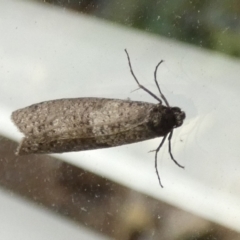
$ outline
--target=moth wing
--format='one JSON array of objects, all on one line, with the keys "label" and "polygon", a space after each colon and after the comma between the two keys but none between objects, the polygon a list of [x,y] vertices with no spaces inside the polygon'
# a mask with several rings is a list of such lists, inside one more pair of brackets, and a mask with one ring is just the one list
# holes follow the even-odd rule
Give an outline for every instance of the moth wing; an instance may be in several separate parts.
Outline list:
[{"label": "moth wing", "polygon": [[77,98],[75,99],[63,99],[44,102],[36,104],[30,106],[16,111],[12,113],[12,120],[23,134],[24,133],[27,138],[44,139],[56,139],[79,138],[93,138],[96,136],[105,136],[125,131],[144,122],[147,117],[147,113],[153,108],[154,104],[142,102],[130,101],[111,99],[83,98]]}]

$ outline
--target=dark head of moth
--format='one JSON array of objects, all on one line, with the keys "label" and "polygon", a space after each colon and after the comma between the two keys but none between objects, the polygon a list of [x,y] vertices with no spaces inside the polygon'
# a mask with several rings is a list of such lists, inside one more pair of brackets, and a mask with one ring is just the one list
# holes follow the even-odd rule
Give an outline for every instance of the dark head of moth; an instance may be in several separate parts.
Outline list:
[{"label": "dark head of moth", "polygon": [[[160,98],[143,86],[141,85],[133,72],[129,56],[127,50],[125,50],[128,60],[131,73],[140,88],[145,91],[158,101],[158,104],[136,101],[100,98],[76,98],[52,100],[39,103],[17,110],[12,113],[12,119],[21,132],[25,135],[18,148],[16,154],[20,155],[29,154],[58,153],[96,149],[112,147],[138,142],[163,136],[163,139],[155,151],[155,167],[160,186],[162,186],[157,167],[157,154],[168,136],[169,152],[171,158],[178,166],[183,168],[174,158],[171,151],[171,140],[174,128],[181,126],[185,118],[185,114],[179,107],[170,107],[167,100],[161,91],[156,77],[158,68],[163,61],[160,61],[156,67],[154,74],[154,80],[160,94]],[[165,105],[161,104],[163,99]]]}]

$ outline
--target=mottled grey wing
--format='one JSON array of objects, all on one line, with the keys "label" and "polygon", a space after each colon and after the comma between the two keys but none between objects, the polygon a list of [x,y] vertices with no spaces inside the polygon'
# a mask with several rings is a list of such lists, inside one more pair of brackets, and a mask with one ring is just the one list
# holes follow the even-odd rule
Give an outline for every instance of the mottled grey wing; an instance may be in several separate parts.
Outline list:
[{"label": "mottled grey wing", "polygon": [[123,100],[90,98],[78,98],[74,99],[63,99],[44,102],[36,104],[30,106],[16,111],[12,113],[12,119],[21,132],[25,134],[27,137],[41,139],[56,139],[79,138],[93,138],[96,136],[104,136],[126,131],[131,128],[143,123],[154,104],[149,103]]}]

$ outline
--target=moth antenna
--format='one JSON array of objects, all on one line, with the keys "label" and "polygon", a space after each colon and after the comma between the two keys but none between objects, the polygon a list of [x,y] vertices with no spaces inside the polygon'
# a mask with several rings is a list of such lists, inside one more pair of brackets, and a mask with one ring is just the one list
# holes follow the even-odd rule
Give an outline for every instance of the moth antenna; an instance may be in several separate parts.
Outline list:
[{"label": "moth antenna", "polygon": [[159,102],[162,103],[162,100],[149,90],[142,85],[140,84],[133,71],[131,64],[130,58],[128,53],[126,49],[125,50],[127,56],[130,69],[130,71],[133,77],[137,83],[139,87],[140,88],[147,92],[149,94]]},{"label": "moth antenna", "polygon": [[180,165],[174,158],[172,154],[171,147],[171,141],[173,134],[173,130],[172,130],[169,135],[168,139],[169,143],[169,153],[171,158],[175,164],[181,168],[184,168],[184,166]]},{"label": "moth antenna", "polygon": [[158,152],[159,152],[161,148],[164,143],[167,136],[167,133],[163,138],[160,144],[156,150],[155,151],[155,168],[159,183],[162,188],[163,188],[163,186],[161,182],[160,176],[158,170],[157,162],[157,158]]},{"label": "moth antenna", "polygon": [[161,60],[157,65],[154,72],[154,80],[156,84],[159,91],[161,97],[165,103],[167,107],[171,107],[170,106],[166,98],[162,92],[158,83],[157,78],[157,72],[159,66],[161,66],[159,65],[165,61]]}]

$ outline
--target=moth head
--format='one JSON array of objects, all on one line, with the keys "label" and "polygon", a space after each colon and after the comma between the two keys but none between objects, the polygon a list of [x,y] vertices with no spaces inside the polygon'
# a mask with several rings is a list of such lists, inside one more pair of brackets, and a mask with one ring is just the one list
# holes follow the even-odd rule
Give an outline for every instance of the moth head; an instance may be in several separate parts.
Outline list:
[{"label": "moth head", "polygon": [[180,127],[183,123],[183,122],[186,117],[186,116],[185,112],[180,109],[181,108],[176,107],[172,107],[171,109],[175,117],[175,125],[176,123],[175,128],[178,127]]}]

